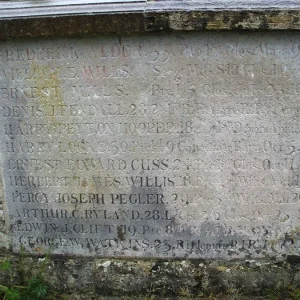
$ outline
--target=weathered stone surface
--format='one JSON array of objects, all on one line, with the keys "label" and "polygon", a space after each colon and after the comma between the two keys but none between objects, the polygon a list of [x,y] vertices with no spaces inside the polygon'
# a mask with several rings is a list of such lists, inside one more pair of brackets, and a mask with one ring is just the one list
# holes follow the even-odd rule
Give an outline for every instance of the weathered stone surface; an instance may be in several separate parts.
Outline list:
[{"label": "weathered stone surface", "polygon": [[[282,299],[298,299],[291,297],[299,292],[299,268],[284,262],[276,261],[251,260],[231,262],[214,261],[184,260],[179,261],[153,260],[99,259],[78,259],[36,258],[27,256],[17,259],[11,258],[14,263],[14,284],[21,284],[20,266],[23,266],[23,277],[26,282],[44,268],[43,275],[51,287],[51,299],[121,299],[125,300],[134,299],[231,299],[269,299],[275,297]],[[1,271],[0,276],[1,283],[8,283],[9,277],[7,272]]]},{"label": "weathered stone surface", "polygon": [[17,253],[22,245],[32,253],[44,252],[50,248],[52,253],[62,255],[156,257],[217,258],[245,258],[299,255],[299,112],[299,34],[259,33],[210,33],[184,34],[164,36],[108,37],[81,39],[30,40],[5,42],[1,44],[0,98],[1,102],[1,148],[6,197],[11,226],[13,249]]},{"label": "weathered stone surface", "polygon": [[107,13],[99,15],[65,15],[57,17],[40,17],[8,18],[0,19],[0,40],[4,40],[25,37],[79,36],[117,33],[119,34],[138,33],[186,31],[221,30],[236,30],[240,31],[255,30],[300,30],[300,15],[299,10],[286,9],[280,10],[252,10],[246,11],[233,9],[228,11],[220,10],[211,11],[201,10],[192,11],[188,10],[173,11],[163,10],[161,11],[133,12],[126,14],[111,14]]}]

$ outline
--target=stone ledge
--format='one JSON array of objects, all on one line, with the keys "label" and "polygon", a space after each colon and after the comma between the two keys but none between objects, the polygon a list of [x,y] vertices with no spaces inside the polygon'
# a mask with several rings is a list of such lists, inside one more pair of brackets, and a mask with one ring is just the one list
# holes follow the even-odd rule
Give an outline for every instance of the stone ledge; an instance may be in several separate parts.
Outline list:
[{"label": "stone ledge", "polygon": [[23,14],[6,17],[5,10],[1,9],[1,1],[0,4],[0,39],[4,40],[13,38],[32,37],[75,36],[93,35],[102,34],[119,34],[151,32],[195,31],[200,30],[300,30],[300,8],[289,9],[286,7],[279,9],[271,7],[273,9],[247,9],[243,8],[239,9],[227,8],[209,10],[202,8],[196,8],[192,6],[181,9],[175,7],[168,9],[158,9],[158,7],[147,10],[111,11],[106,11],[93,13],[89,12],[83,13],[67,12],[62,15],[49,15],[41,13],[37,15]]},{"label": "stone ledge", "polygon": [[[47,262],[44,275],[46,279],[57,293],[69,294],[71,298],[63,299],[86,299],[87,295],[91,299],[104,299],[115,299],[151,299],[209,299],[240,299],[263,299],[272,293],[282,296],[300,290],[299,271],[299,263],[291,264],[286,261],[265,260],[225,261],[177,260],[179,261],[155,260],[101,259],[63,259],[51,258]],[[40,265],[44,262],[44,258],[9,256],[14,263],[14,269],[18,270],[21,258],[25,277],[34,276],[33,272],[38,272]],[[1,272],[0,280],[1,284],[6,284],[5,272]],[[20,278],[15,275],[15,283],[19,283]]]}]

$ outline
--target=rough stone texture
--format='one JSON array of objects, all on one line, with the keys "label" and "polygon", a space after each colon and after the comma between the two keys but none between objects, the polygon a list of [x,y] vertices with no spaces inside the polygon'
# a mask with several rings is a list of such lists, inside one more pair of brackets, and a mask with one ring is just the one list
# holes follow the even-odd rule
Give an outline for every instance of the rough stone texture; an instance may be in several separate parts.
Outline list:
[{"label": "rough stone texture", "polygon": [[1,20],[0,25],[0,39],[7,39],[21,37],[56,36],[96,34],[103,33],[121,33],[144,32],[162,32],[184,30],[254,30],[269,29],[273,30],[292,29],[299,29],[299,11],[280,11],[264,12],[256,11],[246,12],[235,11],[223,12],[215,12],[181,12],[136,14],[88,16],[77,16],[54,18],[15,19]]},{"label": "rough stone texture", "polygon": [[[25,256],[23,258],[11,257],[14,262],[14,280],[16,284],[22,284],[20,263],[23,265],[23,280],[27,281],[39,271],[43,264],[47,264],[43,275],[52,287],[52,295],[56,295],[56,299],[82,299],[130,299],[249,299],[268,299],[272,296],[281,299],[287,299],[299,291],[299,266],[289,264],[283,261],[274,261],[250,260],[230,262],[218,261],[180,260],[182,261],[149,260],[99,259],[86,260],[82,259],[73,259],[41,258],[33,258]],[[4,285],[8,279],[7,273],[2,271],[0,280]]]},{"label": "rough stone texture", "polygon": [[300,30],[300,15],[299,10],[291,10],[271,10],[261,11],[257,10],[243,11],[238,10],[204,11],[150,11],[141,13],[135,12],[123,14],[111,14],[105,13],[98,15],[74,15],[55,17],[51,16],[47,17],[21,18],[10,18],[0,19],[0,39],[4,40],[23,37],[40,37],[63,36],[79,36],[118,33],[130,33],[187,31],[210,30]]}]

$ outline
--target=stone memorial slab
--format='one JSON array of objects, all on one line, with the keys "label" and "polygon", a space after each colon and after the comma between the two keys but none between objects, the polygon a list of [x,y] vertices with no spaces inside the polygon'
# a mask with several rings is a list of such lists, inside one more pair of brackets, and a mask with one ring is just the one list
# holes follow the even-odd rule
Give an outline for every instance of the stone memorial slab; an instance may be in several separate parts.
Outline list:
[{"label": "stone memorial slab", "polygon": [[93,256],[220,258],[235,258],[277,256],[299,254],[300,168],[300,46],[298,33],[203,33],[184,33],[150,36],[142,35],[114,37],[21,40],[2,42],[0,47],[1,153],[6,197],[14,251],[18,252],[21,246],[33,253],[50,250],[55,254]]}]

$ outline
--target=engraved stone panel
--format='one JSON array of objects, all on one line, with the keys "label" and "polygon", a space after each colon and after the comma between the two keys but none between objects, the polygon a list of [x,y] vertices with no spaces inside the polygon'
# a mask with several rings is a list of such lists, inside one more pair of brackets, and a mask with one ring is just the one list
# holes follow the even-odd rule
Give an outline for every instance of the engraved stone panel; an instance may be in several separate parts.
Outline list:
[{"label": "engraved stone panel", "polygon": [[3,42],[0,47],[1,152],[7,205],[14,251],[19,251],[21,245],[33,253],[50,249],[54,254],[151,257],[232,258],[276,256],[299,254],[300,166],[300,51],[299,34],[263,33],[187,33],[174,35],[105,37],[77,39],[27,40]]}]

